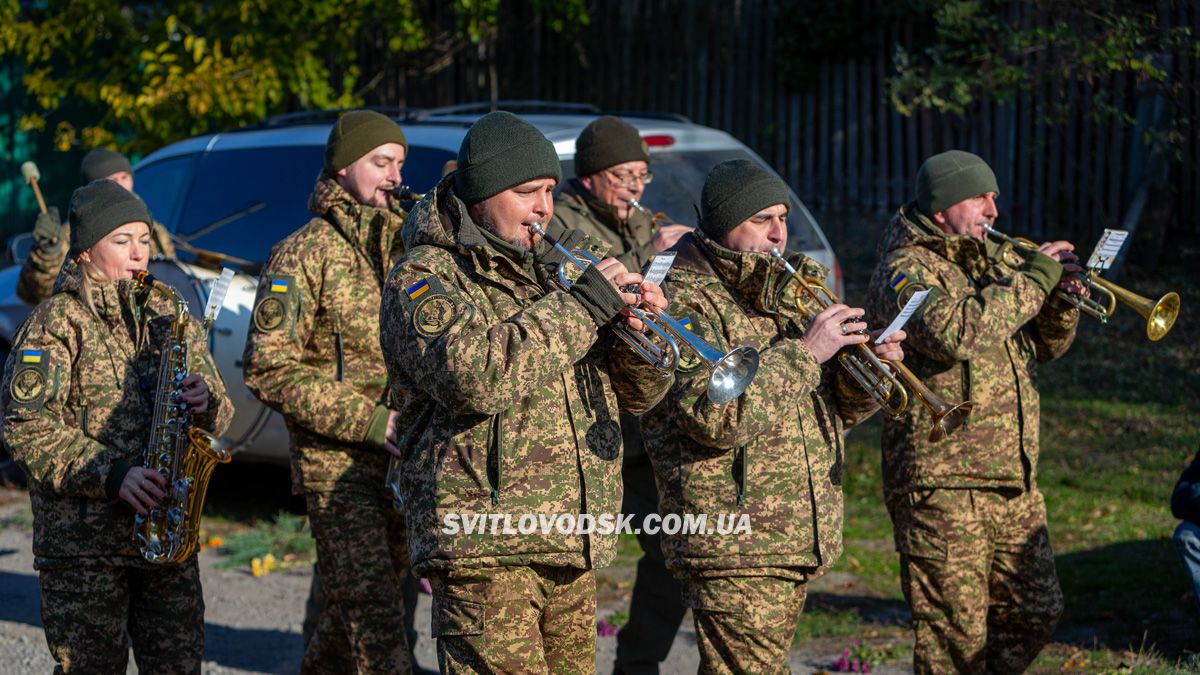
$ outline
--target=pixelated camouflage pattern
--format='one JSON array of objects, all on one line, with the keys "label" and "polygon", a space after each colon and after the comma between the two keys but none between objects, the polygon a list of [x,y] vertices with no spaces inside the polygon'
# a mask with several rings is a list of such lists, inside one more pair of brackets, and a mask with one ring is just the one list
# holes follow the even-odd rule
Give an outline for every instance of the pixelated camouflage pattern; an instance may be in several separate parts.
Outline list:
[{"label": "pixelated camouflage pattern", "polygon": [[[663,286],[670,300],[669,314],[678,320],[690,319],[694,333],[723,352],[744,344],[756,348],[762,355],[757,375],[743,396],[721,407],[709,403],[705,390],[708,376],[704,369],[677,372],[676,383],[662,403],[642,419],[646,448],[654,464],[662,514],[748,514],[753,533],[730,536],[664,535],[664,548],[669,568],[678,576],[804,575],[798,570],[829,567],[841,553],[843,431],[870,415],[878,407],[833,360],[819,366],[802,340],[804,320],[792,301],[780,303],[778,288],[787,274],[780,262],[765,253],[730,251],[697,230],[684,236],[674,249],[678,256]],[[802,257],[794,263],[804,272],[824,278],[826,270],[813,260]],[[796,280],[789,280],[785,297],[792,298]]]},{"label": "pixelated camouflage pattern", "polygon": [[[1031,489],[1036,483],[1038,456],[1039,398],[1037,387],[1037,364],[1062,356],[1074,339],[1079,312],[1066,303],[1046,302],[1047,293],[1032,278],[1000,259],[998,246],[966,236],[947,236],[916,211],[915,205],[902,206],[884,231],[878,249],[879,261],[869,284],[868,322],[875,327],[888,324],[911,292],[921,288],[934,289],[919,312],[906,324],[905,364],[938,395],[950,401],[973,400],[976,405],[967,423],[939,444],[927,441],[931,418],[923,406],[913,404],[904,416],[884,419],[883,454],[885,497],[890,498],[920,488],[957,487]],[[898,294],[891,286],[901,273],[906,281]]]},{"label": "pixelated camouflage pattern", "polygon": [[434,573],[429,578],[433,592],[432,633],[437,642],[439,664],[443,673],[517,673],[533,675],[581,675],[595,672],[596,628],[596,581],[594,571],[563,567],[536,565],[484,568]]},{"label": "pixelated camouflage pattern", "polygon": [[274,247],[261,276],[254,312],[273,296],[272,279],[287,281],[288,291],[281,295],[285,308],[278,325],[265,331],[260,320],[252,320],[244,353],[245,383],[255,396],[284,416],[290,436],[294,492],[354,491],[373,499],[384,482],[389,456],[382,447],[366,442],[368,423],[377,406],[383,404],[387,373],[379,351],[378,311],[385,274],[404,249],[399,234],[405,215],[394,201],[387,210],[361,205],[332,179],[322,178],[316,183],[308,208],[318,216]]},{"label": "pixelated camouflage pattern", "polygon": [[[77,564],[80,558],[92,558],[89,564],[118,563],[127,558],[142,559],[131,538],[134,511],[126,502],[106,497],[105,484],[114,465],[140,465],[151,431],[160,352],[174,317],[172,304],[161,293],[137,294],[132,279],[93,285],[90,293],[98,316],[91,314],[80,297],[80,273],[77,269],[50,299],[35,309],[16,336],[6,367],[0,404],[5,412],[3,431],[5,440],[15,459],[29,475],[34,525],[33,550],[37,569]],[[208,411],[193,418],[195,426],[218,438],[227,428],[234,414],[223,381],[209,353],[203,328],[192,318],[186,326],[191,372],[202,373],[211,390]],[[40,350],[46,378],[44,398],[28,405],[12,400],[12,381],[24,350]]]},{"label": "pixelated camouflage pattern", "polygon": [[[42,243],[35,240],[23,264],[17,280],[16,293],[21,299],[33,305],[39,304],[51,296],[54,291],[55,283],[62,272],[66,272],[75,267],[74,261],[67,261],[70,236],[70,223],[64,223],[59,237],[53,241]],[[161,223],[153,221],[150,228],[150,256],[157,258],[176,259],[176,252],[169,233]]]},{"label": "pixelated camouflage pattern", "polygon": [[791,672],[788,659],[795,632],[807,595],[807,582],[801,579],[766,576],[690,578],[684,582],[684,601],[692,611],[701,661],[698,672],[705,675],[753,673],[786,675]]},{"label": "pixelated camouflage pattern", "polygon": [[918,673],[1020,673],[1026,669],[1049,639],[1064,609],[1048,534],[1044,501],[1038,489],[1023,492],[964,489],[933,489],[906,493],[890,506],[901,563],[901,586],[912,611],[915,637],[914,670]]},{"label": "pixelated camouflage pattern", "polygon": [[41,616],[49,649],[56,662],[55,673],[126,673],[131,644],[138,672],[173,675],[200,674],[204,649],[204,603],[197,557],[178,565],[100,565],[91,560],[79,561],[71,567],[44,569],[39,572],[41,591]]},{"label": "pixelated camouflage pattern", "polygon": [[616,207],[600,201],[575,178],[568,181],[556,198],[553,219],[565,229],[581,230],[592,238],[610,244],[608,255],[621,261],[629,271],[640,272],[655,254],[653,240],[657,226],[650,216],[639,210],[631,208],[627,219],[622,220],[618,217]]},{"label": "pixelated camouflage pattern", "polygon": [[358,494],[312,493],[307,494],[307,510],[317,548],[317,560],[325,605],[305,652],[301,671],[307,673],[411,673],[411,655],[406,635],[403,587],[409,570],[406,525],[403,515],[394,509],[390,500],[380,491],[370,503]]},{"label": "pixelated camouflage pattern", "polygon": [[[572,293],[546,289],[530,272],[493,248],[470,220],[464,204],[452,194],[452,177],[427,194],[410,215],[404,234],[409,253],[390,273],[380,315],[383,353],[387,362],[393,399],[401,414],[398,445],[405,454],[400,488],[410,520],[410,546],[416,571],[535,563],[586,568],[608,565],[615,553],[615,535],[539,534],[526,535],[443,533],[443,516],[451,513],[616,514],[620,504],[621,435],[617,415],[621,409],[638,415],[657,403],[670,383],[621,343],[617,348]],[[416,326],[424,302],[449,307],[447,318],[435,333]],[[429,282],[432,295],[411,302],[405,290]],[[541,265],[531,265],[533,273],[542,277]],[[559,233],[564,240],[575,233]]]}]

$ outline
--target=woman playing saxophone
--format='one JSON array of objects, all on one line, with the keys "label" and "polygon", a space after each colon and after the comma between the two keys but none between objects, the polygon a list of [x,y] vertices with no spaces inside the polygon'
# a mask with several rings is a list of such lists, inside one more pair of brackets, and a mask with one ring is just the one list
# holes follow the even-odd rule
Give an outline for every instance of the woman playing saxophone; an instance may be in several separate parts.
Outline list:
[{"label": "woman playing saxophone", "polygon": [[[37,307],[18,333],[6,365],[0,399],[4,412],[3,435],[16,461],[28,475],[34,521],[33,550],[41,588],[43,626],[58,672],[125,672],[130,641],[139,672],[199,672],[203,653],[203,600],[195,554],[177,564],[153,564],[143,557],[130,533],[135,514],[145,515],[174,489],[160,473],[142,466],[157,405],[173,405],[190,413],[192,426],[216,436],[225,431],[234,413],[198,322],[185,314],[181,318],[166,293],[154,293],[135,276],[147,269],[150,214],[140,199],[110,180],[99,180],[75,191],[70,206],[70,255],[78,264],[74,271],[61,275],[53,296]],[[170,395],[160,399],[156,387],[163,344],[181,344],[170,336],[177,327],[189,354],[186,374],[181,372]]]}]

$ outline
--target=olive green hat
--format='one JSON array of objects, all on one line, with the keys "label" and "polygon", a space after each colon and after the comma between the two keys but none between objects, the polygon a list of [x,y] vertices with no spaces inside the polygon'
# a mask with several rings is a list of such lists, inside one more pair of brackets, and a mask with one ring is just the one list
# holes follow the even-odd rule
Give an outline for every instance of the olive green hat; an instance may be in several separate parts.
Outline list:
[{"label": "olive green hat", "polygon": [[720,242],[727,234],[744,221],[764,209],[779,204],[789,205],[790,201],[787,185],[774,174],[750,160],[738,159],[723,162],[715,166],[707,176],[701,193],[701,217],[699,225],[702,231],[715,241]]},{"label": "olive green hat", "polygon": [[375,111],[365,110],[354,110],[343,115],[334,123],[327,141],[324,162],[325,173],[330,176],[353,163],[379,146],[389,143],[396,143],[403,146],[407,153],[408,145],[405,136],[399,125],[392,119]]},{"label": "olive green hat", "polygon": [[992,170],[982,158],[967,151],[952,150],[928,158],[919,169],[916,182],[918,207],[927,217],[940,212],[966,199],[991,192],[999,193],[997,181]]},{"label": "olive green hat", "polygon": [[152,219],[147,207],[141,199],[112,180],[99,179],[77,189],[73,193],[69,209],[70,239],[69,257],[74,258],[93,246],[116,228],[131,222],[144,222],[150,226]]},{"label": "olive green hat", "polygon": [[634,127],[616,116],[602,116],[587,125],[576,140],[576,152],[574,162],[576,176],[588,176],[613,166],[631,161],[651,161],[648,146]]},{"label": "olive green hat", "polygon": [[557,182],[562,176],[561,165],[553,144],[535,127],[511,112],[497,111],[483,116],[473,124],[462,141],[457,159],[458,167],[454,174],[454,192],[467,204],[477,203],[512,187],[537,178],[554,178]]}]

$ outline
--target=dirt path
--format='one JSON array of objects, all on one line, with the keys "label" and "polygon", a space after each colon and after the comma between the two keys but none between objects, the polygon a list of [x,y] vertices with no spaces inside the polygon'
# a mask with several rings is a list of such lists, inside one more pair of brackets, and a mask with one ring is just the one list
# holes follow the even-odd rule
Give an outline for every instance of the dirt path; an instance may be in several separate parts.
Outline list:
[{"label": "dirt path", "polygon": [[[297,673],[302,655],[301,623],[311,576],[310,568],[275,573],[256,578],[243,570],[217,569],[218,554],[206,549],[200,556],[206,606],[206,647],[204,673]],[[0,530],[0,673],[50,672],[54,665],[44,642],[40,619],[38,578],[32,568],[31,533],[27,528],[10,526]],[[812,673],[829,666],[838,657],[841,641],[818,641],[791,653],[792,670],[797,673]],[[694,633],[687,619],[663,668],[664,673],[695,673],[698,663]],[[417,647],[417,660],[423,668],[436,672],[436,653],[429,635],[429,596],[421,595],[418,607],[417,625],[421,635]],[[615,650],[616,637],[597,637],[597,673],[609,674]],[[0,522],[23,510],[26,504],[23,494],[0,489]],[[897,666],[885,666],[876,673],[905,673],[911,670]],[[601,607],[601,617],[618,607]]]}]

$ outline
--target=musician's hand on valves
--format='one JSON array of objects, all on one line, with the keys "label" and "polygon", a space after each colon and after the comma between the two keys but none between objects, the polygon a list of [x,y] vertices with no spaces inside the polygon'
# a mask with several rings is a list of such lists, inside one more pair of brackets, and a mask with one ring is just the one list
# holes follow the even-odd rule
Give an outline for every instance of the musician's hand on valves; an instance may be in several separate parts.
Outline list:
[{"label": "musician's hand on valves", "polygon": [[118,491],[118,497],[134,508],[137,513],[145,515],[149,509],[154,508],[166,494],[166,479],[157,471],[143,467],[132,467],[126,474]]},{"label": "musician's hand on valves", "polygon": [[1074,246],[1069,241],[1055,241],[1042,244],[1038,250],[1063,264],[1064,272],[1057,288],[1067,293],[1077,295],[1083,295],[1087,293],[1086,285],[1077,277],[1077,273],[1082,272],[1083,268],[1078,263],[1079,258],[1074,252]]},{"label": "musician's hand on valves", "polygon": [[[875,355],[881,359],[896,361],[902,361],[904,357],[904,353],[900,343],[906,338],[906,333],[902,330],[897,330],[886,338],[881,342],[874,342],[872,346],[872,350]],[[878,329],[870,333],[871,339],[874,341],[881,335],[884,329]]]},{"label": "musician's hand on valves", "polygon": [[[637,285],[635,294],[622,293],[622,298],[628,300],[628,296],[634,297],[636,302],[628,303],[652,314],[663,312],[667,309],[668,303],[663,290],[657,284],[643,281]],[[627,309],[621,311],[629,328],[636,331],[645,331],[644,322],[633,316],[631,311]]]},{"label": "musician's hand on valves", "polygon": [[836,354],[839,350],[848,345],[863,344],[869,340],[869,335],[857,333],[866,329],[867,325],[861,320],[865,312],[862,308],[849,307],[839,302],[831,305],[816,315],[808,326],[802,339],[818,362],[823,363]]},{"label": "musician's hand on valves", "polygon": [[199,414],[207,412],[209,400],[209,388],[202,375],[197,373],[192,373],[181,381],[181,399],[189,405],[190,413]]}]

